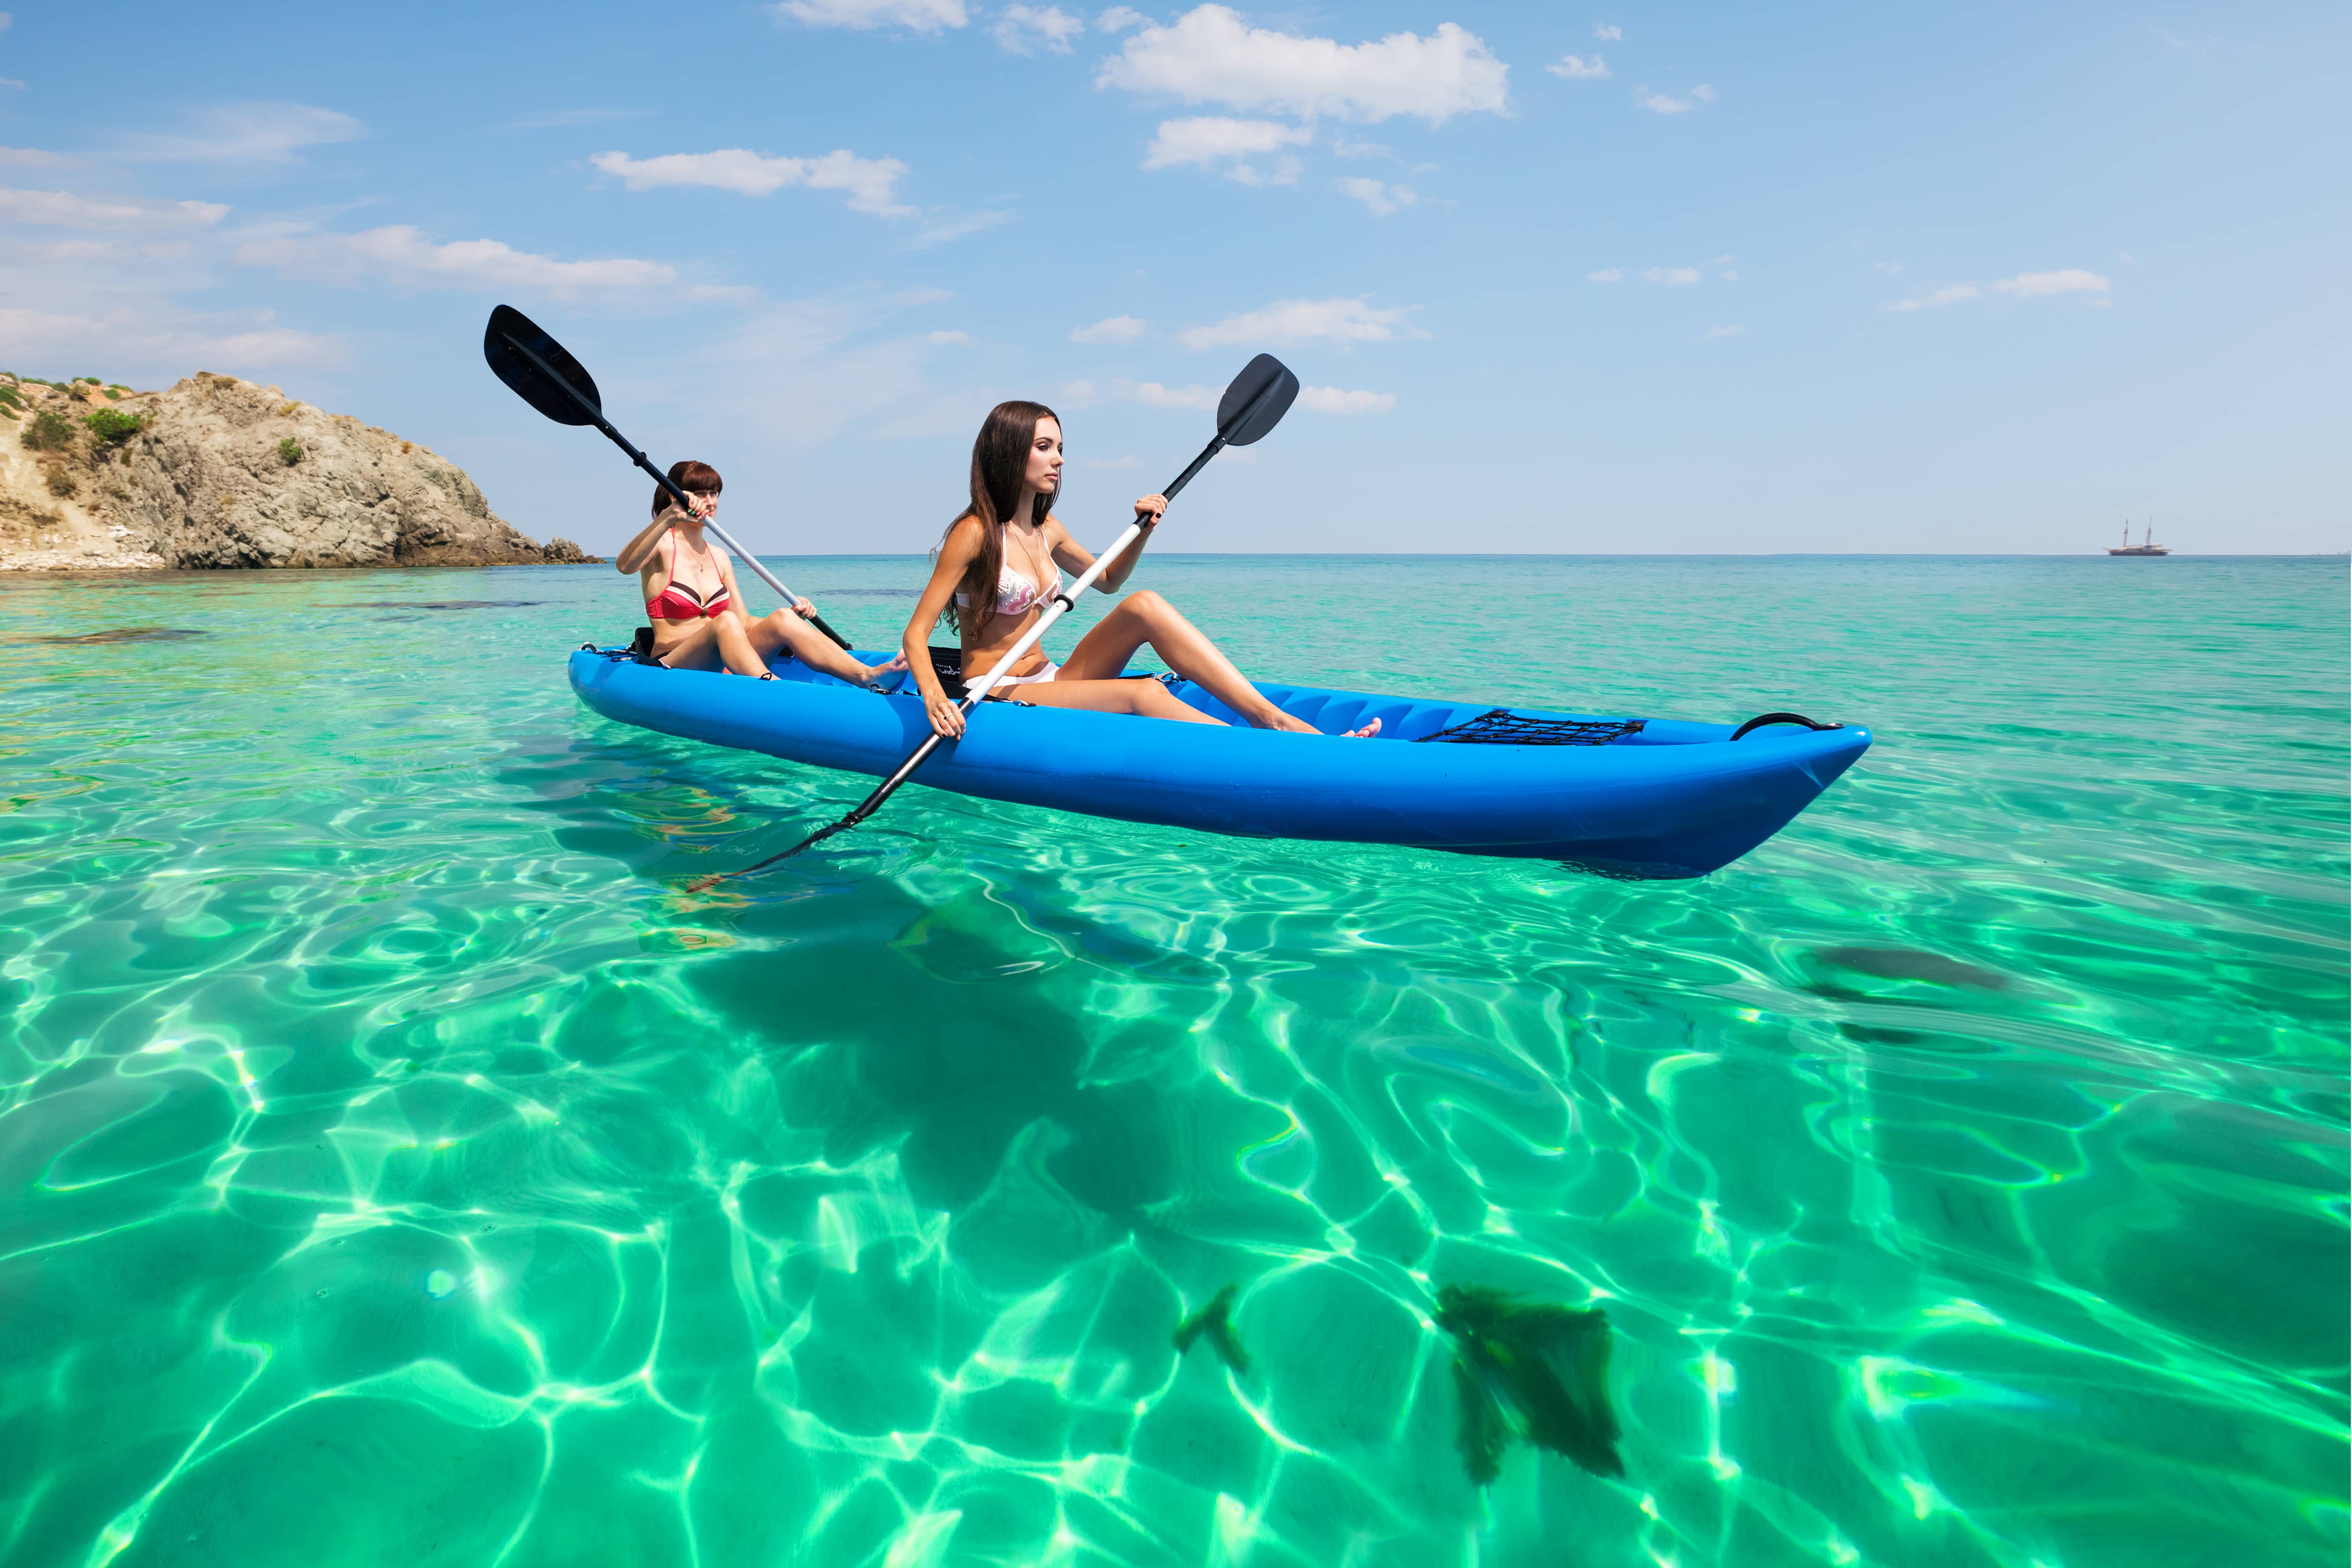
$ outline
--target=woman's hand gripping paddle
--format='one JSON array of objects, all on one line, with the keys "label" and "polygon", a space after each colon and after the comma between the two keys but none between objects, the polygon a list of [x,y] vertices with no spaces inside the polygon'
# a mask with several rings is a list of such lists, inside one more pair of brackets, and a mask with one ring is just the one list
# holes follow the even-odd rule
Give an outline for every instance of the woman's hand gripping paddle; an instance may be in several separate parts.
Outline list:
[{"label": "woman's hand gripping paddle", "polygon": [[[1297,377],[1271,355],[1260,354],[1231,383],[1220,401],[1216,436],[1161,493],[1171,501],[1221,449],[1254,444],[1270,432],[1286,413],[1299,392]],[[1047,628],[1074,605],[1075,596],[1087,588],[1152,523],[1140,513],[1136,521],[1098,556],[1092,566],[1056,595],[1037,620],[985,675],[968,684],[961,706],[969,714],[1001,678],[1038,642]],[[871,816],[942,742],[935,732],[924,740],[879,786],[846,816],[780,853],[737,872],[702,878],[688,885],[690,890],[700,891],[730,875],[745,875],[796,855],[828,837],[855,826]]]},{"label": "woman's hand gripping paddle", "polygon": [[[596,384],[578,361],[550,335],[513,308],[502,304],[493,310],[485,331],[484,354],[493,374],[533,407],[555,422],[571,426],[593,425],[689,512],[693,510],[690,496],[658,469],[604,417]],[[740,562],[782,596],[788,608],[798,597],[714,521],[706,521],[705,528]],[[810,623],[845,650],[851,645],[820,616],[810,615]]]}]

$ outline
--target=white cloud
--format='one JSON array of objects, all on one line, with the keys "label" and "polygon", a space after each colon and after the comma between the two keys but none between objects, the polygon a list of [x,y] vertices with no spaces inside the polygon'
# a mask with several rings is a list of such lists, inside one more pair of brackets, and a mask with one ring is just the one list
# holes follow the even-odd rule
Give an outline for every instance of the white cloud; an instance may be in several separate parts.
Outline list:
[{"label": "white cloud", "polygon": [[1297,405],[1309,411],[1342,415],[1357,415],[1392,412],[1396,403],[1395,394],[1326,387],[1305,386],[1298,395]]},{"label": "white cloud", "polygon": [[[2078,268],[2044,272],[2024,273],[1991,283],[1990,288],[1996,292],[2018,298],[2039,298],[2081,292],[2105,296],[2112,287],[2110,279]],[[1925,295],[1895,302],[1890,309],[1900,310],[1916,310],[1980,298],[1985,290],[1976,283],[1962,283],[1936,289]],[[2112,303],[2102,297],[2090,301],[2095,305]]]},{"label": "white cloud", "polygon": [[1071,40],[1085,32],[1084,20],[1054,5],[1034,6],[1014,3],[1001,12],[990,33],[999,45],[1011,52],[1028,56],[1040,45],[1054,53],[1071,53]]},{"label": "white cloud", "polygon": [[2074,292],[2107,293],[2111,287],[2111,280],[2105,277],[2084,269],[2070,268],[2039,273],[2023,273],[2012,278],[1996,281],[1992,286],[1998,291],[2018,297],[2044,297]]},{"label": "white cloud", "polygon": [[[1702,84],[1690,89],[1687,98],[1676,98],[1662,92],[1637,99],[1638,106],[1649,109],[1662,115],[1673,115],[1691,111],[1698,103],[1711,102],[1717,94],[1709,85]],[[1647,92],[1643,88],[1639,92]]]},{"label": "white cloud", "polygon": [[1094,344],[1124,343],[1135,342],[1149,328],[1149,321],[1123,314],[1103,320],[1091,325],[1073,330],[1069,335],[1073,342]]},{"label": "white cloud", "polygon": [[1588,60],[1577,55],[1565,55],[1562,59],[1545,68],[1549,73],[1570,79],[1598,79],[1610,78],[1611,74],[1601,56],[1596,53]]},{"label": "white cloud", "polygon": [[0,32],[5,32],[9,27],[13,21],[12,14],[5,12],[0,12]]},{"label": "white cloud", "polygon": [[1744,334],[1748,330],[1743,325],[1710,326],[1703,335],[1709,340]]},{"label": "white cloud", "polygon": [[1392,159],[1396,156],[1387,144],[1365,140],[1337,136],[1330,143],[1331,150],[1338,157],[1352,159],[1373,157],[1384,157]]},{"label": "white cloud", "polygon": [[1883,261],[1873,264],[1874,270],[1890,276],[1896,276],[1902,274],[1903,267],[1899,262]]},{"label": "white cloud", "polygon": [[1188,102],[1216,101],[1242,110],[1267,110],[1370,122],[1403,113],[1437,124],[1461,113],[1507,110],[1507,68],[1477,37],[1447,21],[1426,37],[1405,32],[1354,46],[1248,26],[1232,8],[1203,4],[1168,26],[1147,23],[1098,72],[1097,87],[1171,94]]},{"label": "white cloud", "polygon": [[961,331],[933,331],[927,335],[927,342],[936,345],[971,345],[974,341],[969,333]]},{"label": "white cloud", "polygon": [[1641,276],[1652,283],[1667,287],[1676,287],[1695,285],[1702,279],[1698,268],[1654,267],[1643,272]]},{"label": "white cloud", "polygon": [[187,262],[195,255],[194,247],[185,240],[142,240],[75,238],[30,242],[0,242],[0,266],[54,264],[71,266],[86,279],[91,267],[136,268],[147,272],[159,264]]},{"label": "white cloud", "polygon": [[927,248],[1013,221],[1014,215],[1009,211],[989,210],[932,223],[919,230],[908,243],[910,248]]},{"label": "white cloud", "polygon": [[903,26],[921,33],[963,27],[969,19],[962,0],[785,0],[772,7],[774,15],[813,26],[869,29],[883,26]]},{"label": "white cloud", "polygon": [[1906,311],[1936,307],[1979,297],[1981,290],[1974,284],[1964,283],[1939,289],[1923,296],[1896,302],[1890,309]]},{"label": "white cloud", "polygon": [[230,210],[226,205],[192,201],[167,202],[134,197],[96,197],[71,193],[0,187],[0,220],[79,228],[141,229],[208,227],[217,223]]},{"label": "white cloud", "polygon": [[1150,19],[1141,13],[1124,5],[1114,5],[1098,14],[1095,26],[1102,32],[1114,34],[1132,27],[1148,25]]},{"label": "white cloud", "polygon": [[600,171],[618,177],[633,193],[667,186],[701,186],[763,197],[788,184],[847,191],[851,209],[887,216],[910,216],[916,209],[894,203],[895,184],[908,173],[907,165],[894,158],[866,159],[843,149],[814,158],[770,157],[738,148],[701,153],[676,153],[638,160],[620,152],[596,153],[588,161]]},{"label": "white cloud", "polygon": [[1264,171],[1250,163],[1238,163],[1223,171],[1224,177],[1246,185],[1290,186],[1297,184],[1304,165],[1298,158],[1286,154],[1276,160],[1270,171]]},{"label": "white cloud", "polygon": [[1279,300],[1259,310],[1235,314],[1211,325],[1189,328],[1178,335],[1187,349],[1201,350],[1222,345],[1319,341],[1347,343],[1393,340],[1407,336],[1425,336],[1404,323],[1411,308],[1376,309],[1361,298],[1338,298],[1322,300]]},{"label": "white cloud", "polygon": [[158,365],[256,370],[340,364],[342,348],[336,339],[276,326],[273,312],[259,310],[230,316],[192,314],[166,305],[70,315],[0,306],[0,339],[19,353],[68,353],[102,358],[114,366],[139,360]]},{"label": "white cloud", "polygon": [[[1213,117],[1199,117],[1161,122],[1140,167],[1150,170],[1188,165],[1208,168],[1220,162],[1274,153],[1286,146],[1308,144],[1312,140],[1312,130],[1265,121]],[[1245,184],[1266,183],[1252,165],[1237,164],[1224,172]]]},{"label": "white cloud", "polygon": [[1739,280],[1741,275],[1736,270],[1726,269],[1718,273],[1718,278],[1723,280],[1735,281]]},{"label": "white cloud", "polygon": [[1605,41],[1622,41],[1623,35],[1621,27],[1617,26],[1595,23],[1593,29],[1593,36],[1596,39]]},{"label": "white cloud", "polygon": [[520,289],[544,291],[562,300],[667,288],[677,281],[677,268],[664,263],[630,258],[562,262],[546,255],[520,252],[500,242],[486,239],[434,244],[411,226],[386,226],[357,234],[288,233],[253,239],[238,248],[235,257],[241,264],[268,267],[315,281],[354,285],[378,279],[404,287],[473,289]]},{"label": "white cloud", "polygon": [[1122,398],[1162,408],[1215,411],[1223,393],[1223,388],[1195,384],[1179,388],[1171,388],[1156,382],[1137,383],[1122,380],[1115,384],[1114,395]]},{"label": "white cloud", "polygon": [[27,82],[21,79],[15,79],[0,78],[0,87],[14,90],[25,90]]},{"label": "white cloud", "polygon": [[1622,280],[1623,274],[1621,268],[1614,267],[1587,273],[1587,280],[1592,282],[1612,284]]},{"label": "white cloud", "polygon": [[1377,179],[1351,175],[1334,181],[1335,187],[1364,205],[1374,216],[1386,216],[1418,202],[1417,193],[1411,187],[1401,184],[1385,184]]},{"label": "white cloud", "polygon": [[133,159],[169,162],[234,162],[285,164],[292,163],[298,148],[362,140],[369,134],[360,121],[339,111],[285,102],[243,102],[209,108],[194,115],[192,133],[174,135],[146,134],[131,138],[124,150]]},{"label": "white cloud", "polygon": [[923,331],[888,332],[890,322],[904,310],[936,301],[924,291],[910,290],[892,295],[861,292],[774,305],[743,321],[676,387],[678,406],[701,405],[712,379],[730,388],[730,402],[756,431],[781,447],[802,448],[821,446],[850,432],[861,439],[959,436],[968,442],[974,398],[969,390],[947,395],[930,381],[927,368],[940,357]]},{"label": "white cloud", "polygon": [[1097,395],[1096,390],[1090,382],[1079,380],[1066,384],[1058,399],[1065,406],[1073,408],[1088,406],[1095,401]]}]

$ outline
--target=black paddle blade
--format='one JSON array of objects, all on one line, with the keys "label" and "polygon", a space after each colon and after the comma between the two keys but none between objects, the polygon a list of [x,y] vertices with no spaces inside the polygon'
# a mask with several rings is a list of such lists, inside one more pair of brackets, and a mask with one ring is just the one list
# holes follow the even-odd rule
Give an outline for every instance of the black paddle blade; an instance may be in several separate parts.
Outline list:
[{"label": "black paddle blade", "polygon": [[[484,353],[490,369],[502,382],[548,418],[570,426],[593,424],[595,413],[601,410],[601,397],[592,377],[568,351],[520,312],[503,303],[492,311],[484,337]],[[571,385],[571,393],[509,347],[508,338],[520,344]]]},{"label": "black paddle blade", "polygon": [[1221,399],[1217,413],[1219,433],[1228,446],[1247,446],[1259,440],[1278,424],[1297,396],[1301,386],[1295,374],[1272,355],[1263,353],[1255,357],[1229,385]]}]

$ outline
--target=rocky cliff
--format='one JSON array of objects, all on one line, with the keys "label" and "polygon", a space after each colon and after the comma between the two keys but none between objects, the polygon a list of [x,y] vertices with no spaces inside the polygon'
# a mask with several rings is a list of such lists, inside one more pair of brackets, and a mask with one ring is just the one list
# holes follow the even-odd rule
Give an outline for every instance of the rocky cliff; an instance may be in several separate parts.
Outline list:
[{"label": "rocky cliff", "polygon": [[140,393],[88,381],[64,384],[0,379],[0,411],[15,418],[0,431],[0,565],[56,569],[421,566],[556,563],[594,560],[565,540],[541,546],[496,516],[465,472],[426,449],[377,427],[285,397],[279,390],[201,371],[163,393]]}]

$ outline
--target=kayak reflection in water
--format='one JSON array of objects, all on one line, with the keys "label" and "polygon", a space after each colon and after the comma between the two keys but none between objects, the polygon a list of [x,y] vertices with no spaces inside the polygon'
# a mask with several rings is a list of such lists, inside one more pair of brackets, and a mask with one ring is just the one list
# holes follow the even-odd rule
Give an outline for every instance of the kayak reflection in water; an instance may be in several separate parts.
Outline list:
[{"label": "kayak reflection in water", "polygon": [[902,658],[874,667],[855,659],[802,617],[814,612],[805,598],[753,622],[745,610],[730,560],[712,549],[704,536],[704,523],[715,514],[723,481],[711,466],[690,460],[672,465],[668,479],[691,498],[691,509],[679,507],[667,490],[656,485],[650,523],[615,555],[616,571],[640,573],[646,614],[652,624],[652,658],[667,668],[727,671],[772,680],[767,661],[783,649],[817,669],[852,682],[866,683],[906,668]]},{"label": "kayak reflection in water", "polygon": [[[992,668],[1062,589],[1062,569],[1083,574],[1097,558],[1073,540],[1048,508],[1060,490],[1064,459],[1061,426],[1053,410],[1034,402],[1010,400],[991,411],[974,444],[969,504],[950,525],[935,555],[934,570],[905,632],[902,653],[925,700],[931,726],[943,738],[961,735],[965,713],[945,694],[926,652],[929,633],[943,616],[961,634],[963,679],[973,681]],[[1257,728],[1320,733],[1267,701],[1210,640],[1157,594],[1148,590],[1129,595],[1083,637],[1061,666],[1034,647],[989,694],[1034,703],[1216,725],[1223,722],[1182,702],[1157,679],[1118,679],[1129,658],[1147,643],[1174,673],[1197,684]],[[1108,568],[1094,586],[1115,594],[1129,577],[1150,536],[1148,531]],[[1135,502],[1137,515],[1156,522],[1168,502],[1154,494]],[[1348,735],[1369,736],[1381,727],[1377,720]]]}]

